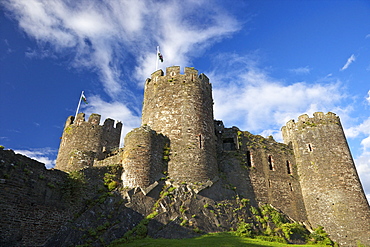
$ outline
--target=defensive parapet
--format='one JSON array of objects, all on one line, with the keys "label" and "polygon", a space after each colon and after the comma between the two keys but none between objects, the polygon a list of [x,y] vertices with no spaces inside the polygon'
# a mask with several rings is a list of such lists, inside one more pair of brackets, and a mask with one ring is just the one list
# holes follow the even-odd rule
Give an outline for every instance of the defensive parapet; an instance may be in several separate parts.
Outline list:
[{"label": "defensive parapet", "polygon": [[336,241],[345,246],[356,246],[357,241],[370,246],[370,209],[364,193],[339,119],[334,113],[328,113],[316,112],[312,118],[305,114],[299,117],[298,121],[290,120],[282,129],[283,138],[285,143],[291,143],[295,154],[298,173],[308,218],[313,227],[324,226],[326,230],[334,241]]},{"label": "defensive parapet", "polygon": [[213,115],[213,110],[212,89],[208,78],[203,74],[198,75],[198,71],[193,68],[185,68],[185,74],[180,74],[180,66],[174,66],[166,68],[166,76],[161,69],[153,73],[150,78],[146,80],[142,116],[142,125],[147,125],[157,132],[165,135],[170,139],[171,145],[171,154],[168,166],[169,176],[173,179],[178,181],[197,182],[213,179],[217,174],[217,168],[215,138]]},{"label": "defensive parapet", "polygon": [[122,126],[122,123],[118,123],[114,127],[114,120],[110,119],[106,119],[103,125],[100,125],[101,116],[97,114],[91,114],[87,122],[85,120],[85,113],[79,113],[75,120],[73,116],[68,117],[64,129],[61,141],[55,168],[60,170],[69,171],[78,170],[93,165],[94,159],[102,159],[113,149],[119,147],[120,138]]}]

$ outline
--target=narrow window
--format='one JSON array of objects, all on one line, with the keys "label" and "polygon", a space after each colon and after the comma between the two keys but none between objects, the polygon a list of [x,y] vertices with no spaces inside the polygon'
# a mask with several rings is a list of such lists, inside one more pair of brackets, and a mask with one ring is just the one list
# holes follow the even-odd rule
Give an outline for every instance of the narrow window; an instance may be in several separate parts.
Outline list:
[{"label": "narrow window", "polygon": [[268,157],[269,169],[273,171],[275,171],[275,169],[272,157],[270,154]]},{"label": "narrow window", "polygon": [[290,174],[292,173],[291,168],[291,164],[289,160],[286,161],[287,173]]},{"label": "narrow window", "polygon": [[312,152],[313,151],[312,146],[311,144],[307,144],[307,145],[309,152]]},{"label": "narrow window", "polygon": [[268,180],[268,187],[271,188],[271,180]]},{"label": "narrow window", "polygon": [[247,153],[246,157],[247,161],[247,165],[248,167],[252,167],[251,156],[250,150],[249,152],[248,150],[247,152],[246,155]]},{"label": "narrow window", "polygon": [[289,183],[290,192],[291,191],[293,191],[293,187],[291,183]]},{"label": "narrow window", "polygon": [[202,148],[202,136],[203,135],[199,134],[199,148]]}]

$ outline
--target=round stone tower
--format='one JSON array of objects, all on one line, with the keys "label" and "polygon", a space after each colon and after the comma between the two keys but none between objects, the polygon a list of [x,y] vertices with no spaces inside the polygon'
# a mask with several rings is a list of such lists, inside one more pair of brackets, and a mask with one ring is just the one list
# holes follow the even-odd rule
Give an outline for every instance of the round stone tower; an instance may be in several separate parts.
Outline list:
[{"label": "round stone tower", "polygon": [[135,128],[125,136],[125,146],[122,160],[123,170],[122,177],[123,187],[128,187],[132,188],[139,187],[144,188],[148,186],[163,177],[165,177],[167,170],[167,160],[168,156],[165,156],[166,148],[168,144],[168,139],[162,135],[155,132],[156,131],[151,130],[149,126],[142,126],[139,128]]},{"label": "round stone tower", "polygon": [[113,149],[119,147],[120,137],[122,127],[122,123],[117,123],[115,128],[114,125],[114,120],[110,119],[105,120],[104,125],[100,125],[101,116],[97,114],[91,114],[87,123],[85,120],[85,113],[79,113],[75,120],[73,116],[68,117],[64,129],[56,162],[55,168],[64,171],[70,171],[79,170],[86,167],[92,166],[94,162],[94,159],[102,159]]},{"label": "round stone tower", "polygon": [[175,66],[166,68],[166,76],[161,69],[153,73],[150,79],[146,79],[142,117],[142,125],[147,125],[157,132],[166,135],[170,140],[170,158],[168,164],[168,172],[171,179],[180,182],[199,182],[213,179],[217,174],[216,148],[214,127],[212,89],[208,78],[203,74],[198,75],[198,71],[193,68],[185,68],[185,74],[180,74],[180,66]]},{"label": "round stone tower", "polygon": [[314,228],[320,225],[323,226],[333,240],[345,246],[357,246],[357,241],[370,246],[370,209],[357,173],[339,118],[333,113],[324,114],[317,111],[312,119],[306,114],[299,117],[298,121],[290,120],[282,129],[283,138],[285,143],[292,143],[296,161],[303,196],[308,218]]}]

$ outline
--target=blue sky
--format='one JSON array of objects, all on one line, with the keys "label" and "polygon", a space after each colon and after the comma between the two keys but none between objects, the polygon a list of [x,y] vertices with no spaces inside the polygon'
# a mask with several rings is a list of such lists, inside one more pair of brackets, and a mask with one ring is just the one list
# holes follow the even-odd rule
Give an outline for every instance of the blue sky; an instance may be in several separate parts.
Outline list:
[{"label": "blue sky", "polygon": [[209,77],[214,87],[215,118],[223,120],[226,127],[237,126],[254,134],[273,135],[276,140],[282,141],[280,129],[287,121],[306,113],[311,116],[314,111],[333,112],[340,116],[366,193],[370,198],[370,2],[366,0],[347,1],[343,0],[269,1],[213,0],[151,1],[124,0],[118,1],[94,0],[69,1],[65,0],[2,0],[0,20],[0,144],[41,161],[49,167],[54,165],[64,123],[68,116],[74,115],[80,94],[83,89],[89,103],[80,109],[87,114],[98,113],[104,118],[109,117],[124,123],[124,134],[140,125],[140,120],[144,81],[155,70],[156,48],[158,44],[165,59],[160,68],[174,65],[194,67]]}]

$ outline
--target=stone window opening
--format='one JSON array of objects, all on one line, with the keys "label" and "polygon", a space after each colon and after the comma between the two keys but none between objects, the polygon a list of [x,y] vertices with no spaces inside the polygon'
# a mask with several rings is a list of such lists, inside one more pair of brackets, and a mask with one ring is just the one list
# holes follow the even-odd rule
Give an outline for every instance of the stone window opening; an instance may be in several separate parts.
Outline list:
[{"label": "stone window opening", "polygon": [[291,191],[293,191],[293,188],[292,183],[289,183],[290,192]]},{"label": "stone window opening", "polygon": [[247,164],[248,167],[253,167],[254,165],[252,163],[252,155],[250,151],[248,151],[246,152],[247,156],[246,154]]},{"label": "stone window opening", "polygon": [[170,74],[171,77],[172,75],[172,77],[176,75],[176,72],[172,71]]},{"label": "stone window opening", "polygon": [[310,144],[307,144],[308,151],[311,152],[313,151],[312,144],[308,143]]},{"label": "stone window opening", "polygon": [[269,155],[268,158],[269,168],[271,171],[275,171],[274,161],[273,160],[272,155]]},{"label": "stone window opening", "polygon": [[202,135],[200,134],[198,135],[199,139],[199,148],[202,149]]},{"label": "stone window opening", "polygon": [[271,188],[271,184],[272,186],[271,181],[271,180],[268,180],[268,187]]},{"label": "stone window opening", "polygon": [[291,164],[289,160],[286,161],[287,172],[288,174],[292,174]]},{"label": "stone window opening", "polygon": [[223,140],[223,149],[226,151],[234,151],[236,150],[236,146],[235,143],[234,138],[227,138]]}]

